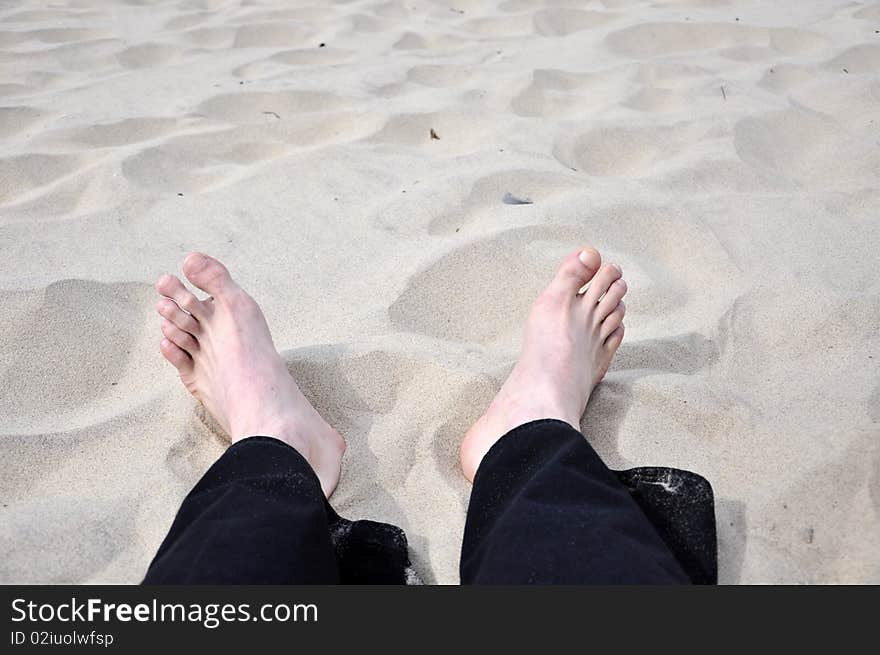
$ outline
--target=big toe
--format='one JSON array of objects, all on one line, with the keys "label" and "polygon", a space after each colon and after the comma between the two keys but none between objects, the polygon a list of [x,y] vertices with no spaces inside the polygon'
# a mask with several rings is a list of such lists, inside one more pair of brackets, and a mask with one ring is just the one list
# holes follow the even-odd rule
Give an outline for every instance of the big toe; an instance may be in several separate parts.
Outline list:
[{"label": "big toe", "polygon": [[601,266],[601,257],[598,251],[593,248],[584,248],[571,254],[564,259],[550,285],[551,290],[568,295],[575,295],[586,284],[591,280]]},{"label": "big toe", "polygon": [[201,253],[193,252],[186,257],[183,264],[183,271],[188,280],[195,286],[213,296],[219,296],[235,287],[234,283],[227,268],[217,259]]}]

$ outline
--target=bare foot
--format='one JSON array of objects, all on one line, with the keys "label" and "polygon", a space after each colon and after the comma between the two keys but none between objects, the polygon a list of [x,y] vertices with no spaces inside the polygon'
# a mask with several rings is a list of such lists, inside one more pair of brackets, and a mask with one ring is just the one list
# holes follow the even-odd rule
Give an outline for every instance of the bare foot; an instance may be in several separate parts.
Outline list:
[{"label": "bare foot", "polygon": [[[620,268],[612,264],[601,265],[601,257],[595,249],[587,248],[570,255],[563,261],[554,279],[534,303],[526,322],[523,347],[517,364],[486,412],[467,432],[460,448],[461,466],[466,477],[472,482],[482,459],[495,442],[512,429],[533,420],[552,418],[565,421],[577,430],[593,388],[605,375],[624,334],[623,320],[625,309],[622,299],[627,290]],[[588,281],[591,285],[581,296],[577,293]]]},{"label": "bare foot", "polygon": [[157,310],[163,318],[161,329],[164,336],[160,344],[161,353],[177,370],[185,386],[206,408],[229,435],[233,443],[249,436],[271,436],[288,443],[308,461],[316,473],[326,496],[330,496],[338,483],[345,443],[339,433],[326,423],[300,391],[275,348],[263,314],[256,302],[235,283],[223,263],[200,253],[190,253],[183,262],[183,272],[193,285],[212,295],[208,300],[199,301],[176,276],[164,275],[157,281],[156,289],[164,297],[157,303]]}]

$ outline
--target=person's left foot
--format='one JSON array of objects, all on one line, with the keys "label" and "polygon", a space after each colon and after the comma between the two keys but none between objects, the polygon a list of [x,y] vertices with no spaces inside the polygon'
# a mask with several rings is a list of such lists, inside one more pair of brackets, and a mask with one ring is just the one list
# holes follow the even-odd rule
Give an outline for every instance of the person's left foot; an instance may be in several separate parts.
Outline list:
[{"label": "person's left foot", "polygon": [[[535,302],[527,319],[522,350],[518,362],[485,413],[466,433],[460,448],[460,462],[465,476],[472,481],[484,456],[501,437],[514,428],[534,420],[551,418],[567,422],[577,430],[593,389],[605,375],[624,336],[625,305],[622,300],[627,290],[620,268],[613,264],[601,265],[601,256],[594,248],[585,248],[571,254],[563,260],[553,280]],[[581,294],[580,289],[588,283],[590,287]]]},{"label": "person's left foot", "polygon": [[308,461],[317,475],[326,496],[330,497],[338,483],[345,443],[339,433],[326,423],[300,391],[274,346],[264,315],[255,301],[237,285],[224,265],[215,259],[199,253],[191,253],[183,262],[183,272],[193,285],[212,295],[208,300],[199,301],[176,276],[164,275],[156,282],[156,289],[164,297],[157,303],[157,311],[163,318],[161,329],[164,336],[160,343],[161,353],[177,370],[184,385],[205,407],[235,442],[250,436],[271,436],[288,443]]}]

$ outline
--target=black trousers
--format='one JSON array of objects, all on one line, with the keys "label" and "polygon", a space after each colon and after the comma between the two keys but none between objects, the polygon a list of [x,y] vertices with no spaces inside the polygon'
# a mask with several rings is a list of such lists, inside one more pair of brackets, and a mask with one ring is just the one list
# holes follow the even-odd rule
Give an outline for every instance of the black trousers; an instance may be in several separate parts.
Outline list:
[{"label": "black trousers", "polygon": [[[632,485],[627,486],[614,471],[609,470],[580,433],[561,421],[548,419],[528,423],[509,432],[490,449],[477,471],[469,504],[460,563],[461,582],[467,584],[587,584],[598,583],[675,584],[693,581],[672,549],[676,541],[645,512]],[[325,500],[315,474],[297,451],[275,438],[255,436],[234,444],[207,472],[184,501],[146,576],[144,584],[325,584],[357,582],[405,582],[408,559],[404,534],[395,527],[368,521],[349,522],[339,517]]]}]

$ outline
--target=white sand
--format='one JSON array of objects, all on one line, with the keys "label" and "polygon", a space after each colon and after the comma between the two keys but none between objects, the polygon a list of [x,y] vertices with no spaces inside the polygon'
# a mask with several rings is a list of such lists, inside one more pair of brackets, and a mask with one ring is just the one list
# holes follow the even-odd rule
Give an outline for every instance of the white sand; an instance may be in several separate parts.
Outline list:
[{"label": "white sand", "polygon": [[[702,472],[716,491],[723,582],[880,582],[880,438],[878,229],[880,154],[880,9],[875,2],[811,1],[359,0],[339,2],[12,0],[0,4],[0,453],[0,582],[139,582],[181,499],[223,448],[160,355],[152,282],[194,248],[219,256],[263,305],[276,339],[305,390],[351,445],[334,503],[343,515],[395,522],[407,530],[417,571],[426,582],[455,583],[468,490],[455,461],[460,435],[484,407],[516,355],[523,314],[563,253],[591,243],[622,265],[629,282],[627,336],[612,371],[589,405],[582,429],[611,466],[670,465]],[[529,205],[504,204],[505,193],[534,201]]]}]

